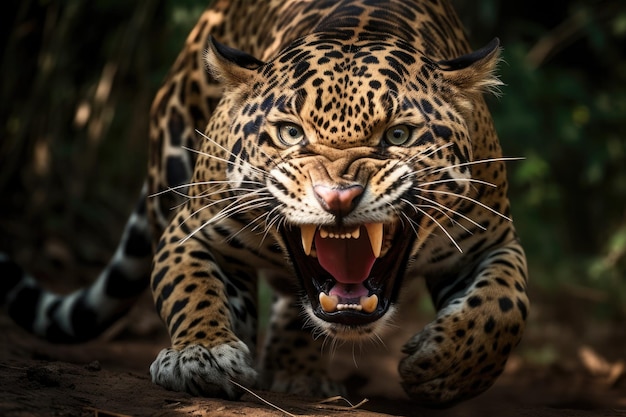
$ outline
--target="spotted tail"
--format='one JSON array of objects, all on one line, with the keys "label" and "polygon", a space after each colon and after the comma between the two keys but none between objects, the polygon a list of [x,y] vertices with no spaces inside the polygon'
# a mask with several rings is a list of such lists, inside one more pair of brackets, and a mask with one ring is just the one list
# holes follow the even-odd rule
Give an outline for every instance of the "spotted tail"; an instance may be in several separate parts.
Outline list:
[{"label": "spotted tail", "polygon": [[145,186],[142,191],[139,204],[127,222],[120,242],[112,258],[93,284],[66,295],[55,294],[40,287],[36,280],[5,255],[0,253],[0,302],[14,321],[27,330],[50,341],[66,343],[86,341],[98,336],[127,311],[149,283],[152,248],[151,233],[146,211],[146,202],[147,192]]}]

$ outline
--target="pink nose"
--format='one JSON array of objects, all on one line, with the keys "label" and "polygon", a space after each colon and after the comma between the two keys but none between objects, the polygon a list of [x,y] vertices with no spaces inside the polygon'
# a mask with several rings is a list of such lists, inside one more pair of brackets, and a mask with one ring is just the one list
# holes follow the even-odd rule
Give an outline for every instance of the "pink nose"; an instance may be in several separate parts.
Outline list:
[{"label": "pink nose", "polygon": [[322,185],[314,185],[314,191],[318,200],[323,208],[330,213],[338,217],[342,217],[350,213],[354,208],[363,192],[363,187],[360,185],[354,185],[343,188],[333,188]]}]

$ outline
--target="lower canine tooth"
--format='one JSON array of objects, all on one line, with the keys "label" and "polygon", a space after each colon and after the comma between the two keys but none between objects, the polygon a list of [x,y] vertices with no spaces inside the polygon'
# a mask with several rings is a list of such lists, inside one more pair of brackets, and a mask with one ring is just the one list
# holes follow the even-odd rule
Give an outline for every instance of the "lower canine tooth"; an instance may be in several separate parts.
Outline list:
[{"label": "lower canine tooth", "polygon": [[362,308],[362,312],[363,311],[367,313],[371,313],[377,308],[378,302],[378,296],[375,294],[372,295],[368,297],[364,296],[363,295],[360,299],[360,304]]},{"label": "lower canine tooth", "polygon": [[328,313],[335,312],[337,309],[338,302],[338,298],[336,295],[330,296],[324,293],[325,292],[320,292],[319,295],[319,301],[321,306],[324,311]]}]

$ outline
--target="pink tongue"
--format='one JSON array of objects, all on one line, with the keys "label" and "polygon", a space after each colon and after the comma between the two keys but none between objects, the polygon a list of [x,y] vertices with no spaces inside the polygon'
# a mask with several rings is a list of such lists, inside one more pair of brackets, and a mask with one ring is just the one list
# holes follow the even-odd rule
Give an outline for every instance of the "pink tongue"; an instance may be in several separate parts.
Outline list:
[{"label": "pink tongue", "polygon": [[376,258],[373,254],[367,233],[363,230],[358,239],[349,239],[321,238],[319,232],[315,234],[315,244],[318,261],[323,268],[334,277],[335,280],[343,284],[354,284],[361,283],[367,279],[369,275]]}]

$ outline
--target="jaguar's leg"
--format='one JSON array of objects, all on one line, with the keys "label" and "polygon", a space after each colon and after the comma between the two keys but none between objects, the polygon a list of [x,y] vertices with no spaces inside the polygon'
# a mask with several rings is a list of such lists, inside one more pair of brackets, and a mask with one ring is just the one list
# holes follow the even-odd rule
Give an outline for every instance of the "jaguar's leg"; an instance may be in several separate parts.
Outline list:
[{"label": "jaguar's leg", "polygon": [[282,296],[276,296],[273,304],[270,327],[266,338],[262,364],[262,372],[263,388],[278,392],[287,392],[312,397],[327,397],[346,394],[343,384],[331,380],[328,375],[328,353],[322,350],[332,350],[332,341],[328,340],[328,345],[324,346],[325,336],[318,334],[305,324],[304,317],[300,301],[296,297]]},{"label": "jaguar's leg", "polygon": [[439,404],[452,403],[475,396],[490,387],[501,373],[512,350],[521,339],[529,309],[526,287],[527,277],[525,256],[517,240],[508,244],[493,250],[471,271],[457,279],[457,290],[438,309],[437,318],[409,341],[404,348],[405,357],[399,365],[403,386],[411,398],[423,404]]},{"label": "jaguar's leg", "polygon": [[[172,390],[188,392],[192,394],[235,399],[243,393],[233,382],[249,387],[255,385],[256,373],[253,367],[256,333],[256,278],[240,264],[230,266],[228,271],[221,266],[225,263],[217,252],[212,253],[210,239],[192,237],[180,244],[181,240],[189,231],[183,226],[171,225],[163,236],[156,253],[151,283],[157,310],[169,329],[172,347],[162,350],[150,368],[153,382]],[[180,217],[176,224],[181,224]]]}]

